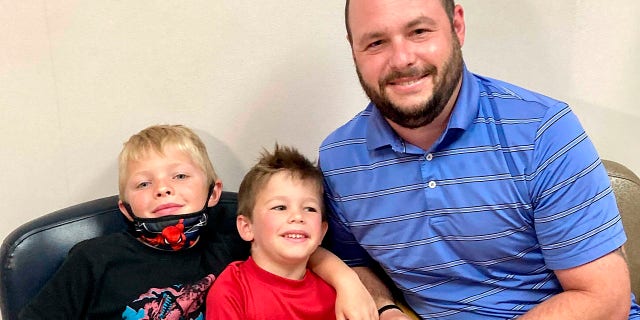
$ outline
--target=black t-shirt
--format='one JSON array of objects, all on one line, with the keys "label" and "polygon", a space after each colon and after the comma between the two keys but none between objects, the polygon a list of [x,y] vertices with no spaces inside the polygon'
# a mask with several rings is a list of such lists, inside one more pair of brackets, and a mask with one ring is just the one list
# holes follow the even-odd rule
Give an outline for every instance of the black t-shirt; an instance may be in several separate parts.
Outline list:
[{"label": "black t-shirt", "polygon": [[84,241],[78,244],[71,249],[67,258],[54,276],[45,286],[32,302],[27,305],[20,314],[21,319],[194,319],[204,315],[204,305],[208,289],[217,275],[232,261],[246,259],[249,254],[248,245],[239,238],[236,232],[221,234],[213,232],[204,232],[197,244],[189,249],[175,252],[163,251],[149,247],[141,243],[128,233],[122,232]]}]

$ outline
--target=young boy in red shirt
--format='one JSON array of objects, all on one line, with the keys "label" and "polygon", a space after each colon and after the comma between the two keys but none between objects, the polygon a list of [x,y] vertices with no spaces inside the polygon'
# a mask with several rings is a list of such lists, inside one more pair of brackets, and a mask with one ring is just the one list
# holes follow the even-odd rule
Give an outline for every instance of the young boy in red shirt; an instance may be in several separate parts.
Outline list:
[{"label": "young boy in red shirt", "polygon": [[253,320],[283,319],[318,320],[335,319],[334,307],[336,294],[332,287],[306,267],[309,257],[319,246],[328,228],[324,211],[322,175],[318,168],[295,149],[276,145],[274,153],[264,152],[258,162],[244,177],[239,189],[237,227],[241,237],[251,243],[251,257],[245,261],[237,261],[231,264],[221,273],[208,294],[206,318],[210,320],[222,319]]}]

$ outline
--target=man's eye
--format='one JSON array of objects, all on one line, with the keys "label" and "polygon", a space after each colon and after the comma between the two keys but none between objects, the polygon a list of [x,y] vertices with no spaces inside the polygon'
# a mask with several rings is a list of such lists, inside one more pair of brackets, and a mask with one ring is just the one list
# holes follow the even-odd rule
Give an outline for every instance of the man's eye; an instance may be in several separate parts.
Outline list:
[{"label": "man's eye", "polygon": [[367,49],[372,49],[378,47],[383,44],[383,41],[381,40],[376,40],[378,41],[371,42],[367,47]]}]

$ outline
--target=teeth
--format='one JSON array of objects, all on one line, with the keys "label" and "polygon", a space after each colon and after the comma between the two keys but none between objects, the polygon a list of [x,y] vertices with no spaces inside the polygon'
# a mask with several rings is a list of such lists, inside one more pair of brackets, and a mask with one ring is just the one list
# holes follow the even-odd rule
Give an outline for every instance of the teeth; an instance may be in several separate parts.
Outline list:
[{"label": "teeth", "polygon": [[304,236],[300,234],[288,234],[284,236],[287,238],[299,239],[304,238]]},{"label": "teeth", "polygon": [[405,82],[401,82],[397,83],[398,85],[403,86],[407,86],[412,85],[420,81],[420,79],[416,79],[418,80],[414,80]]}]

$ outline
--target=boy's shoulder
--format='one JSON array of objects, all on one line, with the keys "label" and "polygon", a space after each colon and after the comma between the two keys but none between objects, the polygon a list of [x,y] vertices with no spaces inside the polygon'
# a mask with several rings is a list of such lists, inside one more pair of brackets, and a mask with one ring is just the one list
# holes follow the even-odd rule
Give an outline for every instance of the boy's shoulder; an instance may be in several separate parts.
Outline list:
[{"label": "boy's shoulder", "polygon": [[99,264],[108,262],[116,259],[120,260],[124,259],[128,256],[135,257],[143,256],[145,251],[144,245],[138,242],[133,236],[126,232],[119,232],[81,241],[74,245],[68,252],[67,260],[82,260],[87,261],[92,264],[98,263]]},{"label": "boy's shoulder", "polygon": [[116,249],[121,249],[133,245],[133,242],[136,241],[132,236],[125,232],[118,232],[110,234],[89,239],[83,240],[74,245],[70,251],[71,252],[82,252],[86,251],[95,253],[95,250]]}]

